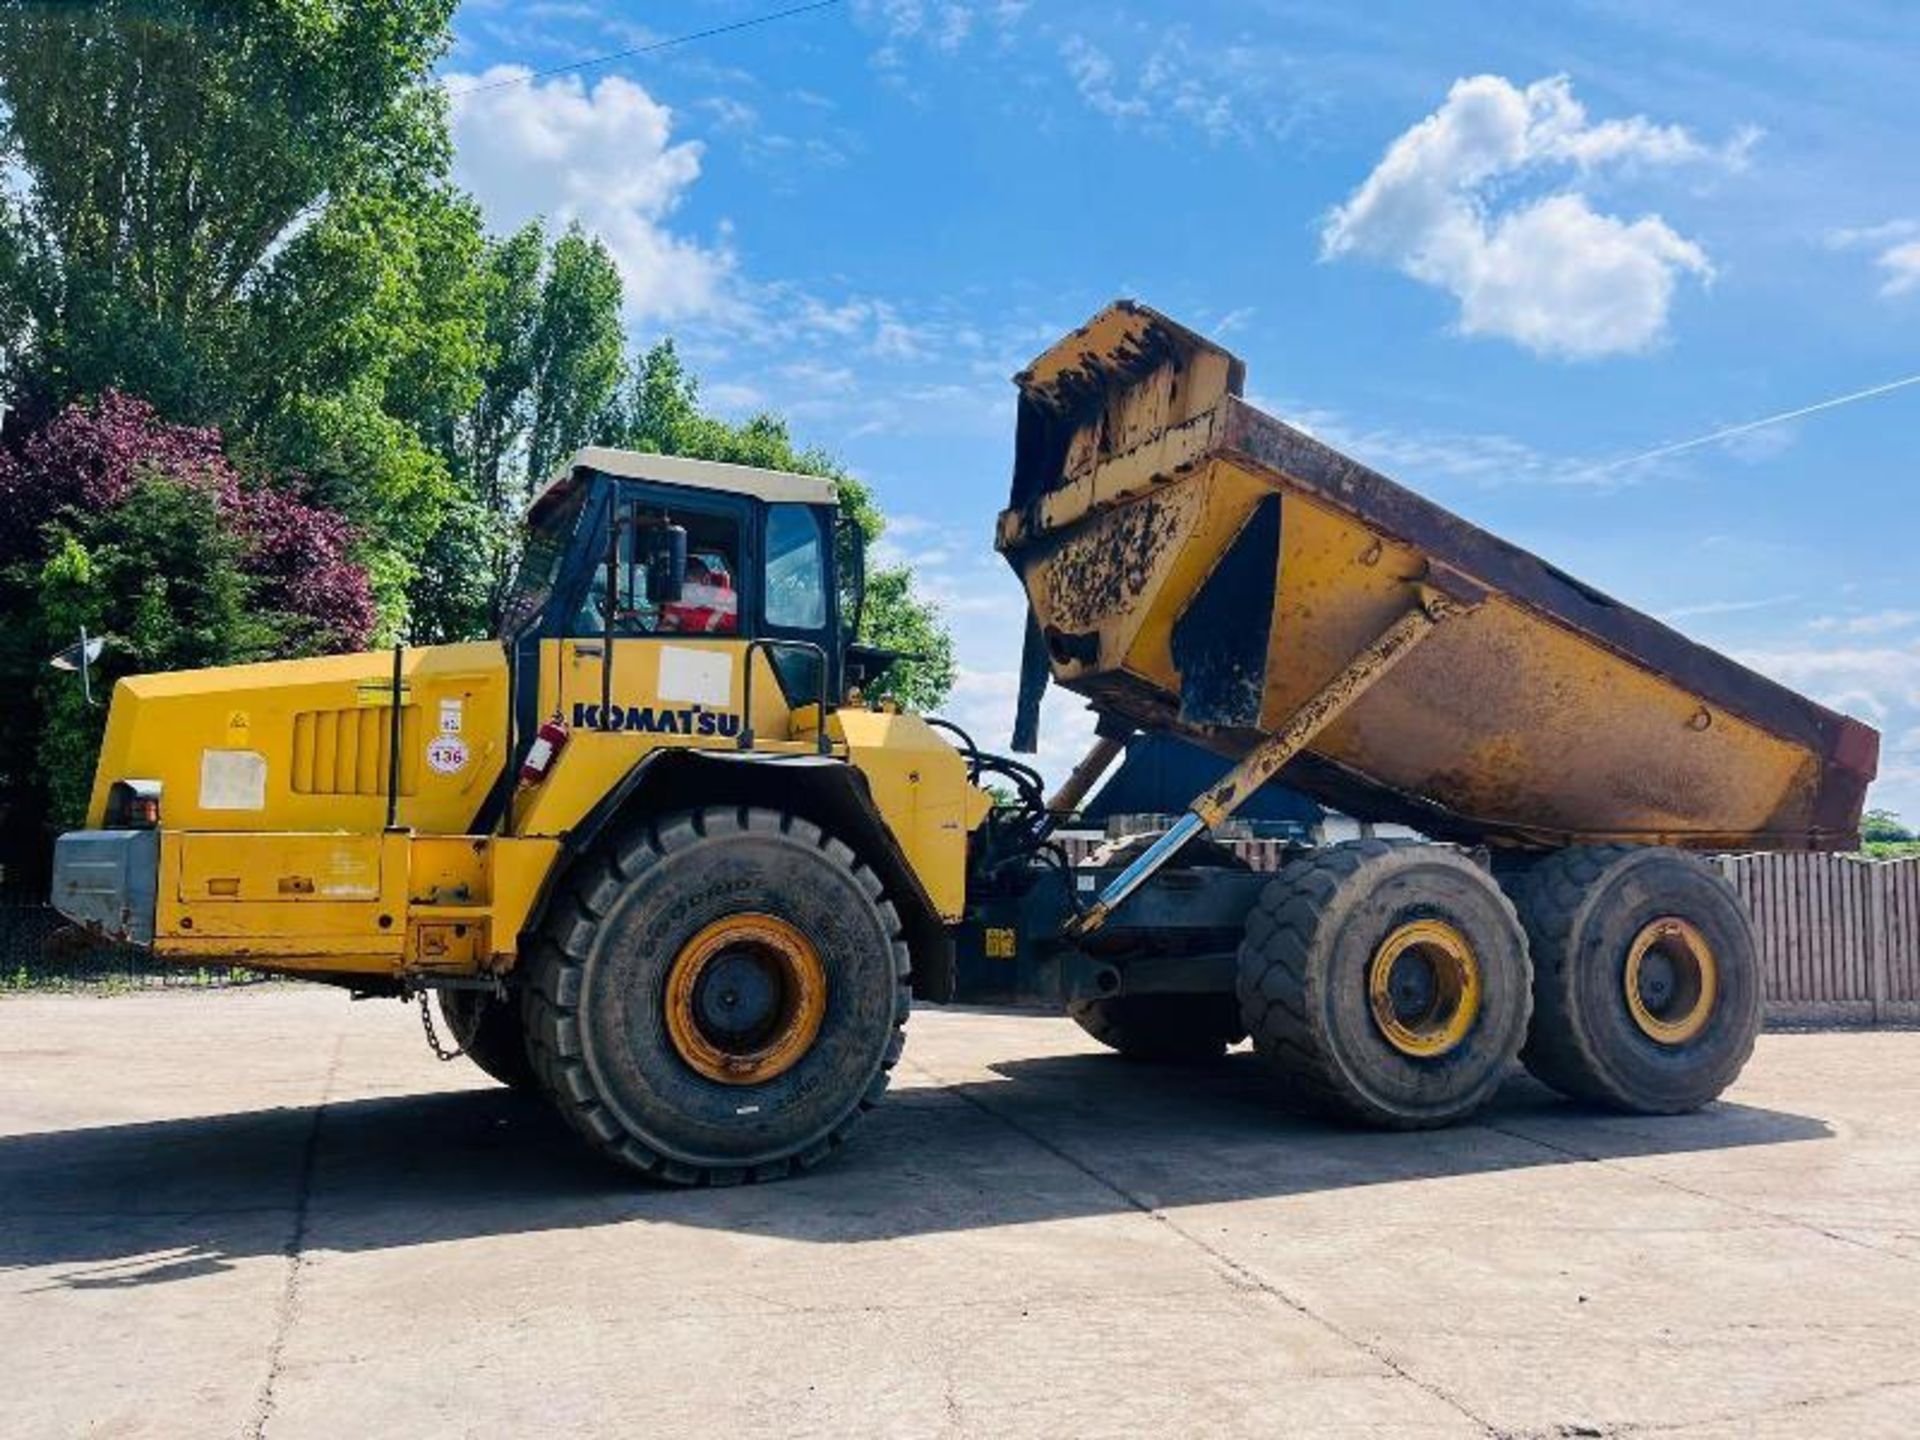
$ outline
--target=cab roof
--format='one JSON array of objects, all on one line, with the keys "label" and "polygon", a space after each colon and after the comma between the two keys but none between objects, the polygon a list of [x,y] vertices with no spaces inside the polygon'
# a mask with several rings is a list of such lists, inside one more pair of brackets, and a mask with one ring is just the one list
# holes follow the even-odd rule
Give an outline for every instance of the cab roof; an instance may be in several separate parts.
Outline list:
[{"label": "cab roof", "polygon": [[584,473],[592,472],[683,487],[745,495],[765,501],[812,504],[836,504],[837,494],[834,482],[826,478],[741,465],[602,447],[581,448],[549,481],[535,497],[528,512],[533,516],[568,492]]}]

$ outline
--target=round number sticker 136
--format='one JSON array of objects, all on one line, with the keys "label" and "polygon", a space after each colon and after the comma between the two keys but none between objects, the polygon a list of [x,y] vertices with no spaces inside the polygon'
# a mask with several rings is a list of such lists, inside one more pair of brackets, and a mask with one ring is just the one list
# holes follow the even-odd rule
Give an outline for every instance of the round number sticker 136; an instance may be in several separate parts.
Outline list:
[{"label": "round number sticker 136", "polygon": [[429,768],[439,774],[455,774],[465,769],[469,761],[469,752],[466,744],[458,735],[442,734],[430,741],[426,750],[426,758]]}]

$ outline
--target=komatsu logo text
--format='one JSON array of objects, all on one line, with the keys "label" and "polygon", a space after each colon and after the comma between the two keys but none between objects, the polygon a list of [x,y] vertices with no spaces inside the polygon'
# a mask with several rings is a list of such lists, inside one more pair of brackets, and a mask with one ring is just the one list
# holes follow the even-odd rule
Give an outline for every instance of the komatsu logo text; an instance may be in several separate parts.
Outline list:
[{"label": "komatsu logo text", "polygon": [[740,733],[741,719],[737,714],[711,711],[699,706],[678,709],[646,706],[630,706],[575,703],[571,722],[575,729],[674,735],[735,737]]}]

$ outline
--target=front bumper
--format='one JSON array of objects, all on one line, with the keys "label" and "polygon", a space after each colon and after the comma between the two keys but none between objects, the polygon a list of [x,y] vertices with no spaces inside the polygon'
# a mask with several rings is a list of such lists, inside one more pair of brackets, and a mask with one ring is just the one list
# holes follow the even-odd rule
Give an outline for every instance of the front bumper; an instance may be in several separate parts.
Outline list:
[{"label": "front bumper", "polygon": [[159,867],[160,833],[154,830],[71,831],[56,840],[51,903],[59,913],[88,930],[114,940],[150,947],[154,941]]}]

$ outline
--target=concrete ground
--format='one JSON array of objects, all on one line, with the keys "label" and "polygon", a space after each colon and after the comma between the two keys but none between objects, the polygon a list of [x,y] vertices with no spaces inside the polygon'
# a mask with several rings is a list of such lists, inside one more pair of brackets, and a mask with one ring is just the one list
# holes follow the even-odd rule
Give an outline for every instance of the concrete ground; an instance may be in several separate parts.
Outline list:
[{"label": "concrete ground", "polygon": [[760,1189],[681,1194],[633,1186],[583,1158],[542,1108],[428,1056],[413,1013],[298,987],[0,1001],[0,1428],[5,1435],[1181,1435],[1911,1435],[1920,1405],[1920,1034],[1772,1035],[1729,1100],[1697,1116],[1653,1122],[1585,1113],[1518,1078],[1479,1124],[1425,1136],[1359,1134],[1286,1117],[1251,1056],[1203,1073],[1135,1066],[1098,1052],[1069,1022],[998,1014],[918,1012],[894,1094],[844,1154],[807,1178]]}]

